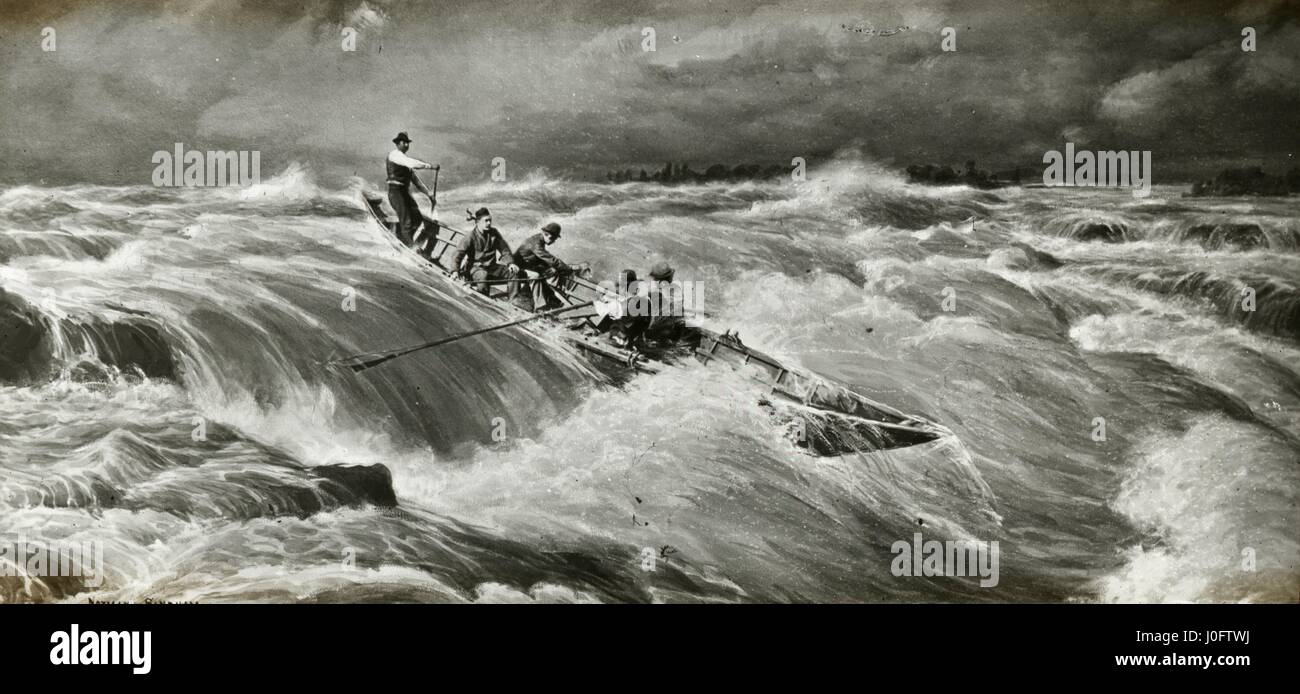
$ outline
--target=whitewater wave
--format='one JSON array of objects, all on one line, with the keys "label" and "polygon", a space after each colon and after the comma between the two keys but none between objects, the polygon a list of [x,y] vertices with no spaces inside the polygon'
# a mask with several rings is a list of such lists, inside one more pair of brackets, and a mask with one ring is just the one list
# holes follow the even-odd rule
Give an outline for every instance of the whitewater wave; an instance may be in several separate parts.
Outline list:
[{"label": "whitewater wave", "polygon": [[1193,246],[1209,252],[1240,253],[1263,250],[1292,253],[1300,248],[1300,229],[1288,218],[1275,216],[1269,211],[1249,210],[1255,214],[1238,215],[1225,219],[1223,214],[1214,214],[1192,208],[1163,205],[1157,208],[1141,207],[1127,207],[1118,212],[1105,212],[1092,208],[1054,214],[1045,220],[1030,217],[1024,223],[1032,228],[1039,227],[1051,235],[1081,243],[1134,244],[1145,242],[1159,246]]},{"label": "whitewater wave", "polygon": [[[559,256],[589,263],[600,278],[667,258],[682,279],[703,281],[705,305],[695,320],[888,404],[944,422],[955,437],[898,451],[815,457],[792,441],[789,423],[760,405],[767,393],[738,374],[689,363],[616,383],[549,331],[508,330],[402,359],[360,375],[325,368],[337,356],[413,344],[500,322],[504,315],[464,304],[424,267],[383,240],[354,200],[363,180],[332,190],[298,164],[246,190],[26,186],[0,191],[0,342],[0,534],[100,540],[111,557],[104,587],[73,580],[0,582],[4,600],[124,599],[478,602],[1088,600],[1282,600],[1294,580],[1294,463],[1300,397],[1291,270],[1295,212],[1286,201],[1133,200],[1122,194],[922,187],[850,153],[810,170],[808,180],[675,185],[581,183],[541,172],[507,183],[475,183],[439,191],[439,215],[458,226],[461,208],[488,204],[513,244],[550,219],[565,225]],[[954,578],[894,577],[890,547],[920,531],[928,538],[1003,542],[1003,582],[991,591]],[[1244,317],[1231,312],[1243,285],[1255,288],[1257,310]],[[1247,547],[1257,552],[1256,573],[1231,569]],[[1091,437],[1099,416],[1109,425],[1106,442]]]},{"label": "whitewater wave", "polygon": [[1142,268],[1101,266],[1084,270],[1110,284],[1126,285],[1138,290],[1211,303],[1220,315],[1249,329],[1274,334],[1293,339],[1300,339],[1300,289],[1280,279],[1267,277],[1239,278],[1222,276],[1210,271],[1159,270]]},{"label": "whitewater wave", "polygon": [[1293,563],[1300,551],[1294,529],[1299,521],[1293,499],[1300,472],[1293,462],[1300,449],[1294,441],[1281,440],[1252,426],[1210,415],[1197,418],[1186,431],[1148,433],[1137,451],[1137,465],[1129,472],[1114,506],[1148,534],[1144,542],[1125,550],[1125,568],[1100,582],[1102,599],[1115,602],[1290,602],[1298,586]]}]

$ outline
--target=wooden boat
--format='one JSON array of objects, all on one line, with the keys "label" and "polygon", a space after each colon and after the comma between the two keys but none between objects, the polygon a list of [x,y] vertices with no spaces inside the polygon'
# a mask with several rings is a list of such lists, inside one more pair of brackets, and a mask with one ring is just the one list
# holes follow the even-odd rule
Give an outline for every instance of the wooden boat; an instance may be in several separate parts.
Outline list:
[{"label": "wooden boat", "polygon": [[[822,455],[837,455],[857,451],[901,448],[933,441],[952,434],[946,428],[924,418],[896,410],[810,372],[787,367],[775,358],[744,345],[738,334],[729,331],[721,334],[700,326],[688,324],[677,343],[665,349],[643,351],[615,345],[600,330],[603,316],[593,309],[580,309],[558,322],[568,329],[557,331],[563,339],[589,355],[596,366],[606,373],[653,372],[687,354],[706,364],[737,369],[770,388],[770,396],[759,400],[759,406],[795,425],[791,430],[796,443]],[[465,232],[444,225],[426,215],[412,247],[401,242],[395,232],[396,220],[384,213],[381,196],[362,193],[363,204],[391,244],[403,252],[420,256],[433,271],[433,275],[446,281],[464,300],[490,305],[518,320],[531,314],[505,300],[508,290],[502,286],[491,286],[486,297],[455,279],[449,260]],[[610,299],[610,290],[576,273],[556,281],[557,295],[569,305]]]}]

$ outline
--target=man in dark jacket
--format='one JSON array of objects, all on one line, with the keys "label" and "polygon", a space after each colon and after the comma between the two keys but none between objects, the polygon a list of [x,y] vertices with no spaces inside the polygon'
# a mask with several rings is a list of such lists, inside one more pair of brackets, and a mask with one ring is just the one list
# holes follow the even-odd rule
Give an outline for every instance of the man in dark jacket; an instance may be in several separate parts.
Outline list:
[{"label": "man in dark jacket", "polygon": [[513,253],[499,231],[492,226],[491,214],[485,206],[474,213],[475,228],[462,239],[453,254],[449,266],[456,275],[469,282],[474,289],[482,294],[488,295],[491,284],[505,284],[509,290],[509,299],[515,301],[519,282],[511,281],[517,278],[519,270],[513,259]]},{"label": "man in dark jacket", "polygon": [[572,267],[549,252],[546,247],[556,242],[561,236],[561,226],[553,221],[540,228],[541,232],[526,239],[517,249],[514,254],[514,262],[521,270],[541,276],[527,282],[532,296],[533,310],[542,310],[563,305],[547,279],[562,277],[572,273]]},{"label": "man in dark jacket", "polygon": [[655,263],[649,273],[651,280],[648,287],[648,297],[649,317],[642,336],[647,340],[661,342],[672,342],[678,340],[685,326],[684,311],[684,299],[680,286],[674,283],[675,271],[666,261],[660,261]]},{"label": "man in dark jacket", "polygon": [[674,344],[683,337],[685,331],[684,300],[680,286],[674,283],[675,271],[667,262],[661,261],[655,263],[650,271],[650,281],[637,282],[635,272],[626,269],[622,276],[631,278],[625,282],[628,288],[624,293],[624,315],[610,323],[611,339],[616,346],[660,347]]},{"label": "man in dark jacket", "polygon": [[616,346],[624,348],[634,345],[649,322],[648,297],[641,295],[642,285],[633,269],[624,269],[619,273],[617,281],[611,284],[607,282],[610,294],[616,296],[619,305],[598,327],[603,330],[608,330],[612,341]]}]

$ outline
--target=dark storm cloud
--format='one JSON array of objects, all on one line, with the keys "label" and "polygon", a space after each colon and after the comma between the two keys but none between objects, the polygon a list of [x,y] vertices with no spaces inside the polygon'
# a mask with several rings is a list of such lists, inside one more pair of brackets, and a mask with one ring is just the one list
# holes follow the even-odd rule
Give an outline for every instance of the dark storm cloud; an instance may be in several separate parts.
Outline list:
[{"label": "dark storm cloud", "polygon": [[[674,161],[780,163],[799,155],[814,160],[850,146],[888,162],[978,160],[991,166],[1033,163],[1068,139],[1092,149],[1153,149],[1158,174],[1187,175],[1239,162],[1287,166],[1298,147],[1300,24],[1286,3],[1158,2],[1033,3],[955,2],[629,3],[502,1],[471,3],[385,2],[169,2],[138,0],[112,3],[7,3],[0,35],[0,122],[5,181],[148,181],[151,153],[179,141],[196,148],[260,149],[265,173],[297,159],[324,173],[372,176],[393,132],[405,129],[417,140],[413,153],[447,163],[453,179],[486,177],[492,157],[505,157],[512,167],[589,171]],[[342,52],[339,31],[354,26],[361,36],[357,53]],[[47,25],[57,30],[58,51],[40,51],[40,30]],[[939,30],[957,28],[957,52],[939,51]],[[1242,26],[1258,30],[1258,52],[1240,51]],[[657,52],[641,51],[643,27],[656,29]],[[890,37],[871,33],[908,27]]]}]

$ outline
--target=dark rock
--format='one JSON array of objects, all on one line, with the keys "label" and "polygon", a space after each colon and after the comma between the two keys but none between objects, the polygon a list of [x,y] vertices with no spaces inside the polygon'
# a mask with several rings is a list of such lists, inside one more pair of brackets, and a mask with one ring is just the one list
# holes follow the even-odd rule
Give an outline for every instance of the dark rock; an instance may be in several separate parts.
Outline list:
[{"label": "dark rock", "polygon": [[0,289],[0,382],[11,383],[33,379],[47,372],[51,356],[49,344],[46,338],[47,328],[38,311],[21,298]]},{"label": "dark rock", "polygon": [[1048,253],[1037,250],[1025,243],[1015,242],[1008,248],[1000,248],[993,251],[988,258],[988,263],[993,266],[1016,270],[1050,270],[1060,268],[1065,263]]},{"label": "dark rock", "polygon": [[68,376],[70,380],[80,383],[104,383],[110,381],[112,377],[105,366],[96,362],[90,361],[81,361],[70,368]]},{"label": "dark rock", "polygon": [[1189,229],[1186,235],[1186,239],[1198,241],[1202,247],[1208,250],[1220,250],[1225,249],[1242,251],[1262,247],[1268,248],[1269,244],[1267,237],[1259,225],[1251,223],[1229,223],[1227,224],[1198,224]]},{"label": "dark rock", "polygon": [[1021,249],[1032,262],[1035,267],[1041,269],[1056,269],[1062,266],[1064,262],[1049,253],[1040,251],[1025,243],[1021,242],[1016,242],[1011,245]]},{"label": "dark rock", "polygon": [[175,367],[170,348],[157,329],[147,324],[131,322],[118,322],[106,323],[94,322],[87,326],[86,334],[93,343],[102,362],[125,370],[139,368],[147,377],[174,379]]},{"label": "dark rock", "polygon": [[383,465],[325,465],[313,467],[311,471],[319,477],[342,486],[360,501],[379,507],[391,508],[397,506],[397,499],[392,484],[391,472]]},{"label": "dark rock", "polygon": [[1125,228],[1121,224],[1106,222],[1090,222],[1077,228],[1072,236],[1074,240],[1086,242],[1099,241],[1107,243],[1122,243],[1125,239]]}]

